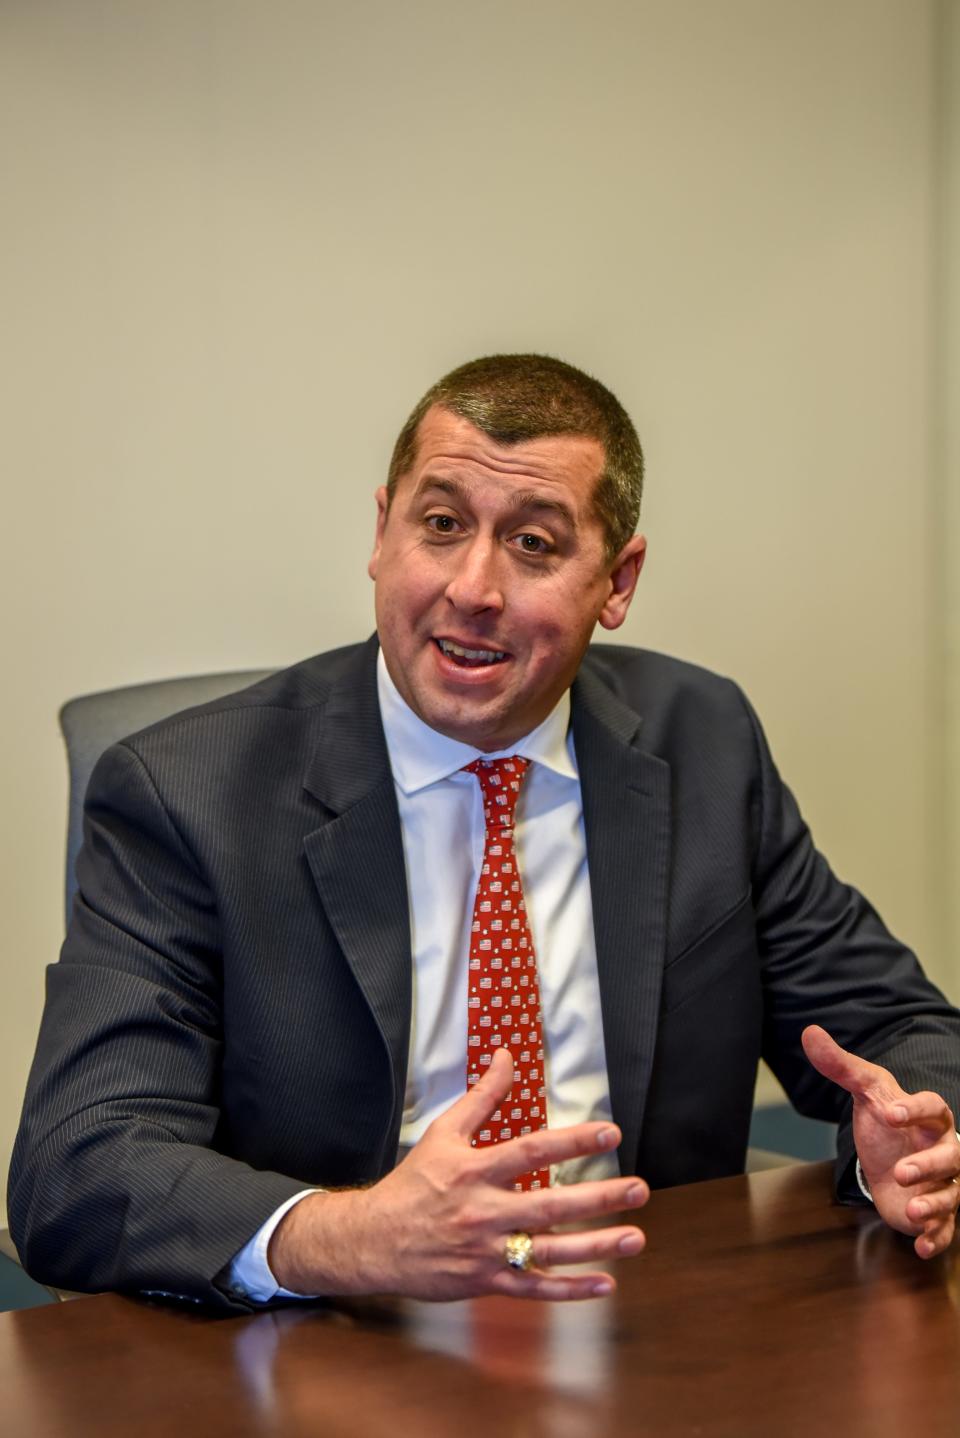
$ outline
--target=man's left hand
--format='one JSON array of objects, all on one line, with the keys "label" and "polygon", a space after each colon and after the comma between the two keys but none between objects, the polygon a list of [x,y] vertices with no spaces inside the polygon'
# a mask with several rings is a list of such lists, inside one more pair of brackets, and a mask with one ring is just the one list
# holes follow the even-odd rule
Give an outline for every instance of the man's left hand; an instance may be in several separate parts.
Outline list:
[{"label": "man's left hand", "polygon": [[914,1249],[925,1260],[944,1250],[953,1238],[960,1193],[960,1144],[957,1140],[954,1117],[943,1098],[931,1092],[907,1094],[889,1071],[841,1048],[823,1028],[814,1025],[803,1030],[802,1041],[807,1058],[822,1075],[839,1085],[853,1096],[853,1136],[862,1170],[878,1212],[891,1227],[915,1238]]}]

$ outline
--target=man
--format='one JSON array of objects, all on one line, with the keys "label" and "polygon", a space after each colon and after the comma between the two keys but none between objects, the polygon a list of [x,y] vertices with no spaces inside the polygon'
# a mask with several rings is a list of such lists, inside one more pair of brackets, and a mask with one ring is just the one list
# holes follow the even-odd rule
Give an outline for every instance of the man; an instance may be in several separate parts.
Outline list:
[{"label": "man", "polygon": [[498,356],[461,367],[428,391],[399,436],[387,487],[378,492],[374,557],[378,641],[313,659],[244,692],[165,722],[107,751],[91,782],[76,912],[49,995],[11,1176],[10,1222],[29,1269],[65,1287],[140,1289],[241,1309],[278,1296],[389,1292],[439,1298],[491,1292],[567,1300],[611,1291],[603,1267],[570,1275],[555,1268],[639,1252],[644,1236],[633,1224],[582,1225],[642,1206],[652,1187],[738,1171],[743,1162],[757,1059],[763,1051],[801,1109],[841,1121],[836,1185],[843,1199],[869,1191],[881,1214],[928,1258],[953,1238],[960,1156],[953,1118],[960,1096],[960,1019],[856,892],[839,883],[816,852],[743,695],[726,680],[644,651],[586,648],[596,624],[614,631],[627,615],[646,549],[636,534],[643,458],[630,420],[608,390],[569,366],[538,356]]}]

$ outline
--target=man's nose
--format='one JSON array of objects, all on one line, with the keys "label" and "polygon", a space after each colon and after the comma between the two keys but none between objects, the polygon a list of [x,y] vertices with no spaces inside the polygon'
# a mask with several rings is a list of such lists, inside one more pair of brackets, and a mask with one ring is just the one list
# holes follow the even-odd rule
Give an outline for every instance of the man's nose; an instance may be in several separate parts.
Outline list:
[{"label": "man's nose", "polygon": [[465,613],[476,613],[488,610],[500,611],[505,607],[499,567],[501,555],[495,542],[478,536],[467,546],[456,548],[455,571],[446,588],[445,595],[454,607]]}]

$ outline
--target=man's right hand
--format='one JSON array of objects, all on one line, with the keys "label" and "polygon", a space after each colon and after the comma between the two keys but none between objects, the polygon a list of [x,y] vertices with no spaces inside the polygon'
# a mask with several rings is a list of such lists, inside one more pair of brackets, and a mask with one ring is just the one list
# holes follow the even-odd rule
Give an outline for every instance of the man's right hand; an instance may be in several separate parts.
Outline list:
[{"label": "man's right hand", "polygon": [[[492,1293],[551,1300],[583,1299],[612,1293],[616,1281],[603,1271],[572,1274],[552,1272],[557,1266],[601,1261],[640,1253],[646,1240],[636,1226],[610,1226],[555,1234],[555,1226],[576,1224],[646,1204],[650,1190],[639,1177],[626,1177],[516,1193],[512,1184],[519,1175],[569,1159],[617,1147],[622,1135],[612,1123],[592,1122],[555,1130],[548,1129],[488,1147],[474,1148],[470,1140],[508,1094],[513,1081],[513,1058],[503,1049],[497,1052],[485,1076],[433,1124],[397,1168],[371,1188],[313,1194],[291,1208],[278,1225],[269,1244],[268,1262],[280,1286],[292,1292],[329,1296],[391,1294],[427,1299],[458,1299]],[[532,1235],[534,1267],[524,1273],[506,1266],[505,1241],[515,1231]]]}]

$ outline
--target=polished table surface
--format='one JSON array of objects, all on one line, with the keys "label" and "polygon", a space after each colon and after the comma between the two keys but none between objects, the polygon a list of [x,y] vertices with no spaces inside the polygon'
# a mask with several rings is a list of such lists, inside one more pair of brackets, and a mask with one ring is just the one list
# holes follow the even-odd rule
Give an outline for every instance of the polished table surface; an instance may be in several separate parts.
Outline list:
[{"label": "polished table surface", "polygon": [[574,1438],[611,1434],[863,1438],[960,1435],[960,1247],[926,1264],[867,1210],[840,1208],[831,1199],[830,1165],[816,1163],[655,1193],[643,1220],[649,1239],[645,1255],[616,1265],[619,1289],[613,1297],[564,1307],[491,1298],[442,1306],[399,1301],[304,1309],[222,1319],[107,1295],[0,1316],[0,1432],[7,1438],[228,1435],[430,1435]]}]

